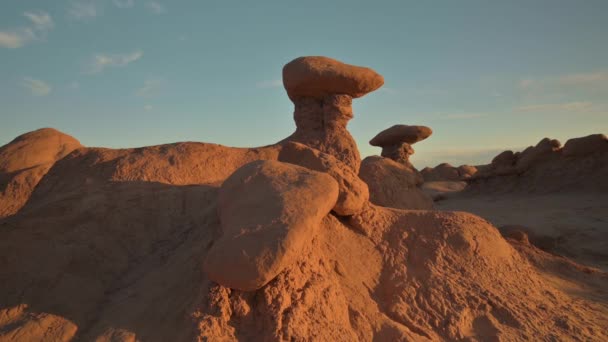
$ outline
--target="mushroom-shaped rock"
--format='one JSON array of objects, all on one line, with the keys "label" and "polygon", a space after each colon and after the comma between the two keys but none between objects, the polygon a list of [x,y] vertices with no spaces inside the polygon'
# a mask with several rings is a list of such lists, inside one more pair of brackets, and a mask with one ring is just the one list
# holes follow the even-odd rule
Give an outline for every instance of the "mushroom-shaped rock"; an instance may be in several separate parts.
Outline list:
[{"label": "mushroom-shaped rock", "polygon": [[265,285],[287,267],[293,263],[306,245],[310,243],[318,229],[322,218],[328,214],[335,205],[338,197],[338,183],[329,175],[295,165],[276,161],[264,161],[260,160],[244,165],[233,173],[222,185],[219,192],[218,210],[223,235],[213,244],[206,257],[204,268],[210,279],[224,286],[245,291],[255,290]]},{"label": "mushroom-shaped rock", "polygon": [[371,139],[369,143],[373,146],[377,146],[381,147],[405,143],[410,144],[414,144],[429,137],[432,133],[432,129],[426,126],[404,125],[395,125],[381,132]]},{"label": "mushroom-shaped rock", "polygon": [[302,144],[293,142],[288,142],[283,145],[278,158],[279,161],[294,164],[305,167],[312,170],[328,173],[338,182],[339,188],[339,194],[337,202],[333,209],[335,213],[341,216],[347,216],[352,215],[360,211],[369,199],[369,193],[367,184],[361,180],[353,170],[332,156]]},{"label": "mushroom-shaped rock", "polygon": [[353,118],[352,103],[352,98],[361,96],[380,87],[383,83],[383,78],[371,69],[348,65],[326,57],[300,57],[284,66],[283,73],[283,79],[285,87],[290,98],[294,103],[294,118],[297,128],[295,132],[284,140],[298,142],[332,155],[358,173],[361,161],[360,155],[356,143],[346,128],[349,120]]},{"label": "mushroom-shaped rock", "polygon": [[575,138],[568,140],[565,144],[563,148],[563,155],[568,157],[575,156],[583,156],[595,153],[602,152],[608,152],[608,138],[603,134],[593,134],[585,137]]},{"label": "mushroom-shaped rock", "polygon": [[370,68],[363,67],[346,64],[331,58],[320,56],[309,56],[297,58],[285,65],[283,69],[283,83],[290,99],[295,100],[301,98],[322,98],[328,95],[339,94],[347,95],[353,98],[357,98],[377,89],[383,85],[384,81],[383,77]]},{"label": "mushroom-shaped rock", "polygon": [[366,158],[362,162],[359,177],[368,184],[370,195],[370,201],[374,204],[387,207],[406,209],[433,209],[433,200],[419,188],[423,181],[422,176],[415,168],[396,162],[390,159],[377,156],[371,156]]},{"label": "mushroom-shaped rock", "polygon": [[409,165],[409,156],[415,153],[411,145],[427,138],[432,134],[431,128],[424,126],[394,125],[378,134],[369,141],[370,145],[382,147],[382,156],[404,164]]}]

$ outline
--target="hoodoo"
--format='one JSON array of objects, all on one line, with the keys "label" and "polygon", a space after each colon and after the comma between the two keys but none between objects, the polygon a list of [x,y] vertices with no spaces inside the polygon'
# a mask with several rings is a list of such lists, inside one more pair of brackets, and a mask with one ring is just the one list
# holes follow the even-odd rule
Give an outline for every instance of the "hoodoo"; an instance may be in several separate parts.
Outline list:
[{"label": "hoodoo", "polygon": [[409,158],[414,152],[412,145],[429,137],[432,133],[431,128],[424,126],[395,125],[381,132],[369,141],[370,145],[375,146],[382,147],[382,151],[381,156],[385,157],[406,165],[410,166]]},{"label": "hoodoo", "polygon": [[299,142],[332,155],[350,167],[356,174],[359,170],[361,161],[360,156],[356,143],[346,128],[348,121],[353,118],[352,99],[360,97],[381,87],[384,82],[383,77],[371,69],[347,64],[326,57],[315,56],[311,57],[300,57],[288,63],[283,69],[283,83],[289,97],[294,103],[294,119],[297,127],[295,132],[285,140]]}]

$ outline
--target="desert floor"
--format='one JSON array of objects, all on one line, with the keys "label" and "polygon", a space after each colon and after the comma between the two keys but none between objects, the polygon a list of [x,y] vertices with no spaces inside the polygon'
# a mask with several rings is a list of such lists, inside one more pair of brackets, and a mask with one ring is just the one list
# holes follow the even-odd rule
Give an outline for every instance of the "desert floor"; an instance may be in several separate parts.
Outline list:
[{"label": "desert floor", "polygon": [[553,253],[568,257],[577,262],[589,266],[596,267],[604,271],[608,271],[608,194],[598,192],[592,193],[573,193],[531,194],[518,193],[500,194],[471,194],[466,192],[459,192],[463,182],[432,182],[424,187],[444,194],[444,198],[436,202],[437,209],[446,210],[467,211],[478,215],[486,219],[499,228],[507,226],[522,226],[543,243],[542,248]]}]

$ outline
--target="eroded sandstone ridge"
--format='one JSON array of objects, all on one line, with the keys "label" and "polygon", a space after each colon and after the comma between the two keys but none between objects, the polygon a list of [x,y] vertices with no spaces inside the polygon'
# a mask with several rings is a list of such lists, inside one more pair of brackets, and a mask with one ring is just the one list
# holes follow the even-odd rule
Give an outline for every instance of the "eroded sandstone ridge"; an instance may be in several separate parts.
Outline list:
[{"label": "eroded sandstone ridge", "polygon": [[[127,149],[85,148],[71,138],[37,145],[37,134],[24,135],[18,145],[31,156],[51,150],[50,169],[32,184],[26,203],[8,199],[24,207],[0,220],[0,341],[366,341],[607,340],[606,273],[569,263],[515,240],[505,240],[490,223],[469,213],[387,208],[370,203],[367,185],[358,177],[358,152],[346,128],[351,99],[381,86],[382,78],[368,69],[349,66],[321,56],[295,60],[286,67],[286,88],[296,106],[297,133],[280,143],[258,148],[234,148],[208,143],[189,142]],[[576,291],[564,291],[546,280],[560,277],[585,282],[598,300],[591,300]],[[378,184],[399,192],[401,182],[381,184],[384,176],[407,165],[378,156]],[[0,177],[7,177],[16,169],[5,165],[22,165],[23,154],[2,152]],[[588,149],[579,143],[572,145],[575,154]],[[0,150],[12,150],[13,142]]]}]

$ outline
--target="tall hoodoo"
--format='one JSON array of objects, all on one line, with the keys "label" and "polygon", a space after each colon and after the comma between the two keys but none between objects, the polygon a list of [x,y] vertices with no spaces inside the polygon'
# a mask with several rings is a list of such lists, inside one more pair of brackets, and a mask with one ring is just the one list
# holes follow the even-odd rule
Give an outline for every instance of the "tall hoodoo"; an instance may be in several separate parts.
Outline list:
[{"label": "tall hoodoo", "polygon": [[334,156],[358,173],[361,161],[359,152],[356,143],[346,128],[348,121],[353,118],[352,99],[360,97],[381,87],[384,82],[383,77],[371,69],[347,64],[338,61],[327,57],[313,56],[297,58],[285,65],[283,69],[283,83],[289,97],[294,104],[294,119],[296,123],[296,131],[285,140],[299,142]]}]

